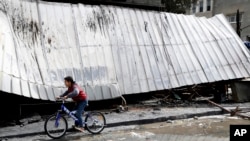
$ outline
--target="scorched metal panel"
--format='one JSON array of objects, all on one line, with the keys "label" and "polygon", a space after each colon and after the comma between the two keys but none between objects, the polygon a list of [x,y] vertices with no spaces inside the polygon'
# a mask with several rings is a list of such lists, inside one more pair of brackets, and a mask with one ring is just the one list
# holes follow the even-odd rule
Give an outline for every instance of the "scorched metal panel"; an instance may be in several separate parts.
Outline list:
[{"label": "scorched metal panel", "polygon": [[209,19],[191,16],[146,10],[112,6],[57,3],[29,0],[1,0],[0,6],[0,90],[6,92],[43,100],[52,100],[64,91],[63,78],[67,75],[72,75],[80,86],[82,86],[89,96],[89,100],[99,100],[115,98],[125,94],[143,93],[153,91],[176,88],[190,85],[245,78],[250,76],[250,58],[249,51],[245,46],[223,15],[217,15]]}]

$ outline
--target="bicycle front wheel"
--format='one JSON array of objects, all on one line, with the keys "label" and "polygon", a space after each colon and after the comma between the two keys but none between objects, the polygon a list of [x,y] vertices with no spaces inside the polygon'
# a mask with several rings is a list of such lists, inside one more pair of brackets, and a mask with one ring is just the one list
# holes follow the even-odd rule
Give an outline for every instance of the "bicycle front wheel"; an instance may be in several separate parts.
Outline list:
[{"label": "bicycle front wheel", "polygon": [[94,134],[98,134],[98,133],[102,132],[106,125],[106,120],[103,114],[99,112],[92,112],[88,114],[85,119],[85,127],[90,133]]},{"label": "bicycle front wheel", "polygon": [[46,121],[45,122],[44,128],[47,135],[52,138],[55,139],[61,138],[61,137],[65,135],[66,132],[68,127],[67,122],[65,118],[66,117],[64,117],[60,115],[56,116],[58,115],[53,115],[49,117],[48,117]]}]

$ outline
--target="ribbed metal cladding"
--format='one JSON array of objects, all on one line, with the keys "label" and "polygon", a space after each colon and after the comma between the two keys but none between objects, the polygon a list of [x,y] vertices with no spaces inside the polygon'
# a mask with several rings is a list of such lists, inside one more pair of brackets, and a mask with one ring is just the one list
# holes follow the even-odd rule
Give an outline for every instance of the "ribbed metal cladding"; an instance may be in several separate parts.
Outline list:
[{"label": "ribbed metal cladding", "polygon": [[144,10],[112,6],[94,5],[51,3],[38,1],[22,0],[4,0],[0,3],[5,3],[6,7],[2,7],[0,13],[0,90],[5,92],[43,100],[54,100],[54,97],[62,93],[65,89],[63,85],[63,78],[67,75],[72,75],[88,94],[90,100],[99,100],[116,98],[125,94],[143,93],[153,91],[175,88],[197,84],[215,82],[223,80],[230,80],[242,78],[246,78],[250,76],[250,57],[249,52],[223,15],[217,15],[210,19],[191,16]]}]

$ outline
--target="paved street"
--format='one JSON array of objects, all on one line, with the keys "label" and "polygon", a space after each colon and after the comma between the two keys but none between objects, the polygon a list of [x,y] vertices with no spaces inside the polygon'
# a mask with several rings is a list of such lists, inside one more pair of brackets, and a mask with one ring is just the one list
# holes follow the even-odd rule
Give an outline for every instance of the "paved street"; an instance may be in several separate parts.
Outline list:
[{"label": "paved street", "polygon": [[[113,112],[111,113],[105,112],[106,121],[108,126],[113,128],[114,127],[126,126],[131,125],[139,125],[147,123],[163,122],[169,120],[174,120],[191,118],[195,116],[205,116],[222,114],[221,110],[218,108],[213,106],[205,105],[194,105],[190,107],[176,107],[170,108],[166,107],[158,108],[136,108],[136,106],[130,107],[128,111],[120,113]],[[6,138],[21,137],[26,136],[43,134],[44,132],[44,121],[42,120],[39,122],[37,122],[29,124],[22,126],[18,125],[14,126],[4,127],[0,128],[0,141],[2,138]],[[249,103],[241,103],[243,104],[237,103],[239,104],[221,104],[228,109],[235,109],[236,106],[240,106],[242,109],[247,108],[245,110],[249,109]],[[70,125],[74,124],[73,123],[72,119],[68,120],[69,124]],[[110,129],[112,128],[107,128]]]},{"label": "paved street", "polygon": [[[152,124],[139,125],[108,128],[103,131],[102,134],[96,135],[92,135],[88,133],[83,133],[73,132],[69,133],[63,138],[59,141],[65,141],[69,140],[78,141],[135,141],[133,140],[140,141],[167,141],[165,140],[172,141],[212,141],[229,141],[229,124],[250,124],[250,121],[237,118],[238,117],[220,116],[210,116],[208,117],[203,117],[196,119],[196,118],[164,122]],[[9,141],[48,141],[53,140],[44,135],[29,137],[21,138],[17,138],[9,139]]]}]

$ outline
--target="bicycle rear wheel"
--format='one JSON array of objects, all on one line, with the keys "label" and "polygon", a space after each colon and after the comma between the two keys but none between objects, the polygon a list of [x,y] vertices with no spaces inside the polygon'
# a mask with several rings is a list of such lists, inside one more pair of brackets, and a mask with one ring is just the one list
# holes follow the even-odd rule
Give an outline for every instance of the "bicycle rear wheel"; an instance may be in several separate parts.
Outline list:
[{"label": "bicycle rear wheel", "polygon": [[53,115],[49,117],[48,117],[46,121],[45,122],[44,128],[47,135],[52,138],[55,139],[62,138],[60,137],[64,136],[67,130],[68,126],[67,122],[65,118],[66,117],[60,116],[62,115],[56,116],[58,115]]},{"label": "bicycle rear wheel", "polygon": [[88,114],[85,119],[85,127],[90,133],[94,134],[98,134],[98,133],[102,132],[106,125],[106,120],[103,114],[99,112],[92,112]]}]

